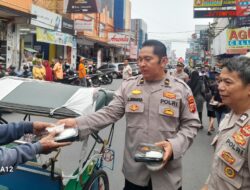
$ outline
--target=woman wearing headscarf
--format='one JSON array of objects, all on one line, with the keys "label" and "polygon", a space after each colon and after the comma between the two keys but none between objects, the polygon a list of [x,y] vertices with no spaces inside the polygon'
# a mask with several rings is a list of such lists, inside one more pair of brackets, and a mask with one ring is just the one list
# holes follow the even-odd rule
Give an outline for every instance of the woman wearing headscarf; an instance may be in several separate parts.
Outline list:
[{"label": "woman wearing headscarf", "polygon": [[202,114],[203,106],[205,99],[204,100],[205,86],[203,80],[201,80],[199,74],[196,70],[191,73],[191,77],[189,81],[188,80],[188,85],[189,85],[192,91],[196,103],[197,109],[201,123],[202,123]]},{"label": "woman wearing headscarf", "polygon": [[32,70],[33,78],[36,79],[41,80],[45,80],[46,74],[46,72],[44,66],[42,65],[42,61],[41,59],[37,59],[33,61],[33,65],[34,65]]},{"label": "woman wearing headscarf", "polygon": [[46,60],[43,62],[44,68],[45,66],[46,75],[45,80],[48,81],[53,81],[53,71],[51,67],[50,66],[49,62]]}]

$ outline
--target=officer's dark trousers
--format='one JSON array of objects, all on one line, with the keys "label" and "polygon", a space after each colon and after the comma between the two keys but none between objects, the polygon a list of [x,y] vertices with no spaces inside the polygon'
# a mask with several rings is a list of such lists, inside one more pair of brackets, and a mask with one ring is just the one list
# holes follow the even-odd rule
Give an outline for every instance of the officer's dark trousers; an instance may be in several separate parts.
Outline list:
[{"label": "officer's dark trousers", "polygon": [[[127,180],[125,180],[125,186],[123,190],[152,190],[152,186],[151,179],[149,182],[148,186],[145,187],[136,185],[132,183]],[[177,190],[182,190],[182,187],[181,187]]]}]

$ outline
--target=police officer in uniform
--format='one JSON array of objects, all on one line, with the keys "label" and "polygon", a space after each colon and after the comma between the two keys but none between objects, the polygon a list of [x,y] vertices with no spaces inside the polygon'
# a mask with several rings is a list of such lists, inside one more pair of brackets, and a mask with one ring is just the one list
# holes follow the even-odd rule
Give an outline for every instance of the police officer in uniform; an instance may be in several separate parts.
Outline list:
[{"label": "police officer in uniform", "polygon": [[[139,55],[138,62],[142,75],[136,76],[123,81],[120,87],[116,92],[114,98],[109,105],[98,111],[88,116],[82,116],[75,119],[70,119],[60,120],[59,123],[65,123],[65,127],[79,127],[80,138],[84,138],[88,135],[95,131],[99,131],[106,126],[120,119],[125,113],[127,126],[124,156],[123,171],[125,178],[125,185],[124,190],[181,190],[181,185],[182,175],[181,158],[192,143],[200,124],[199,118],[197,112],[194,98],[190,89],[182,80],[175,78],[164,72],[165,66],[167,63],[166,46],[157,40],[149,40],[144,43]],[[146,163],[138,162],[134,162],[134,156],[137,145],[141,143],[151,143],[163,147],[165,151],[164,156],[164,167],[156,171],[149,170]]]},{"label": "police officer in uniform", "polygon": [[212,144],[215,148],[214,161],[213,159],[212,170],[206,184],[201,190],[234,190],[238,189],[243,190],[250,190],[250,122],[250,59],[245,57],[237,57],[226,61],[219,78],[219,85],[218,89],[223,103],[231,108],[231,112],[227,114],[220,124],[219,128],[219,132],[213,140]]}]

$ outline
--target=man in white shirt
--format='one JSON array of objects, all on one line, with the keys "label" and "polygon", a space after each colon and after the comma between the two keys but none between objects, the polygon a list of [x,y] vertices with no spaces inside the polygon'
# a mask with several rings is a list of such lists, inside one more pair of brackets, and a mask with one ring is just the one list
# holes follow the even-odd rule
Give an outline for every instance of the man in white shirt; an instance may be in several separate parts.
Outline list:
[{"label": "man in white shirt", "polygon": [[248,49],[246,54],[244,55],[249,58],[250,58],[250,49]]},{"label": "man in white shirt", "polygon": [[132,69],[128,63],[128,61],[126,58],[124,61],[123,76],[123,80],[125,80],[132,76]]},{"label": "man in white shirt", "polygon": [[173,76],[177,78],[181,79],[185,82],[187,82],[189,79],[188,75],[184,72],[184,64],[181,62],[179,62],[177,63],[176,72],[174,72]]}]

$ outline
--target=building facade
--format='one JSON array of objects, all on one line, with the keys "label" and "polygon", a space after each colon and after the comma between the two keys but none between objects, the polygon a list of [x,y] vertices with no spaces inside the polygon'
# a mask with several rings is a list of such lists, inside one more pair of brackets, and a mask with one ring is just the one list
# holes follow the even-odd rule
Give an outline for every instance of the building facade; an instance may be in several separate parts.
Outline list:
[{"label": "building facade", "polygon": [[30,14],[30,11],[32,0],[25,0],[21,1],[15,0],[10,0],[8,1],[0,1],[0,36],[0,49],[1,63],[4,68],[8,68],[11,64],[17,67],[20,67],[21,56],[20,37],[21,33],[20,29],[20,25],[28,23],[31,18],[36,16]]},{"label": "building facade", "polygon": [[100,65],[100,62],[108,62],[114,60],[114,49],[115,47],[107,43],[108,39],[108,33],[114,31],[114,0],[104,0],[100,1],[99,8],[99,13],[85,14],[72,14],[71,17],[75,22],[75,28],[77,31],[77,43],[78,55],[83,56],[98,62]]},{"label": "building facade", "polygon": [[147,39],[148,36],[147,31],[147,26],[146,22],[142,19],[132,19],[131,22],[131,33],[133,33],[135,37],[136,44],[138,45],[138,49],[141,49],[142,45]]},{"label": "building facade", "polygon": [[131,28],[131,1],[129,0],[115,0],[114,5],[114,26],[115,32],[129,32]]}]

